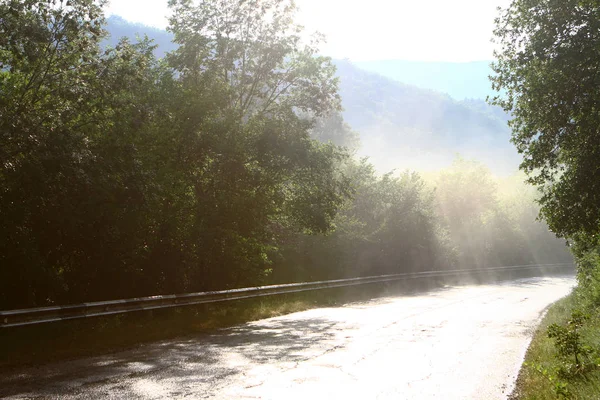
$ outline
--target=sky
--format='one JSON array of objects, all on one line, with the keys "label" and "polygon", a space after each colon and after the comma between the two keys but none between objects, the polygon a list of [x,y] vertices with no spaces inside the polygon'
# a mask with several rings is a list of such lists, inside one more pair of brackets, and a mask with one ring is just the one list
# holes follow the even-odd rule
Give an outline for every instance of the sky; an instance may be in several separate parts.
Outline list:
[{"label": "sky", "polygon": [[[511,0],[295,0],[300,9],[297,20],[309,32],[319,31],[327,36],[327,43],[321,47],[323,54],[336,58],[347,58],[353,61],[396,59],[419,61],[467,62],[493,59],[492,33],[498,6],[507,7]],[[116,14],[130,21],[161,28],[166,28],[168,12],[167,0],[110,0],[108,14]]]}]

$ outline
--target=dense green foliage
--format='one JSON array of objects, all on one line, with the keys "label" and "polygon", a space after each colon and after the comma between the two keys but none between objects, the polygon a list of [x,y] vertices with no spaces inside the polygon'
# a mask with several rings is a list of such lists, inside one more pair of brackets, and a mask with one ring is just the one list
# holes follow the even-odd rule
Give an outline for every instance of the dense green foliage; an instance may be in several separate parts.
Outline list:
[{"label": "dense green foliage", "polygon": [[[293,9],[281,7],[281,1],[269,5],[281,11],[279,20],[253,27],[248,34],[270,36],[265,48],[250,46],[257,38],[222,38],[222,32],[200,20],[186,26],[191,6],[184,2],[173,4],[175,14],[172,29],[180,46],[165,62],[157,62],[147,41],[132,45],[126,40],[105,51],[98,46],[103,36],[101,2],[81,0],[55,6],[33,1],[6,1],[1,3],[1,83],[0,123],[2,160],[0,204],[2,209],[0,262],[1,304],[7,307],[190,290],[213,289],[255,283],[269,264],[267,253],[277,245],[278,236],[287,231],[322,233],[332,230],[331,222],[348,189],[336,166],[344,154],[335,147],[310,140],[311,121],[295,116],[296,107],[316,115],[336,110],[339,103],[332,66],[327,59],[312,56],[312,48],[299,48],[297,37],[284,34],[294,28],[289,17]],[[262,9],[247,9],[243,14],[260,22]],[[236,70],[229,69],[230,60],[243,57],[247,63]],[[294,63],[285,77],[279,73],[286,63]]]},{"label": "dense green foliage", "polygon": [[498,180],[482,163],[464,160],[459,158],[449,167],[424,178],[415,173],[408,172],[378,176],[366,159],[346,162],[343,170],[353,186],[355,196],[343,205],[334,221],[335,231],[325,238],[302,235],[291,237],[280,260],[275,262],[274,277],[280,281],[288,281],[308,276],[312,279],[320,279],[438,269],[476,268],[543,263],[571,262],[572,258],[562,242],[549,232],[545,224],[536,220],[539,210],[535,204],[535,191],[525,185],[521,175]]},{"label": "dense green foliage", "polygon": [[493,80],[495,89],[502,91],[503,95],[496,97],[495,102],[514,116],[510,123],[513,130],[513,141],[524,158],[521,168],[529,174],[531,182],[543,190],[542,211],[551,228],[560,236],[571,236],[578,233],[596,235],[600,229],[600,142],[597,137],[600,118],[597,105],[600,98],[597,68],[600,58],[600,3],[592,0],[547,1],[517,0],[498,17],[495,34],[501,46],[494,67],[496,74]]},{"label": "dense green foliage", "polygon": [[542,260],[560,261],[565,252],[529,211],[532,199],[521,205],[506,196],[485,166],[460,160],[429,182],[413,172],[378,175],[366,159],[358,161],[351,156],[358,146],[357,134],[343,121],[335,66],[317,53],[318,35],[306,45],[293,21],[294,5],[284,0],[240,3],[236,0],[170,1],[173,14],[169,28],[177,45],[160,60],[151,41],[124,38],[107,46],[101,0],[74,0],[59,2],[4,0],[0,4],[0,213],[0,309],[188,291],[213,290],[272,282],[436,269],[532,263]]},{"label": "dense green foliage", "polygon": [[492,79],[495,88],[502,93],[492,100],[514,116],[509,123],[513,132],[513,141],[524,158],[521,169],[529,175],[529,182],[541,190],[541,213],[554,232],[572,242],[572,250],[578,262],[578,279],[581,292],[592,299],[585,303],[596,304],[600,282],[598,278],[600,238],[600,143],[598,139],[600,119],[597,104],[599,99],[597,66],[600,59],[600,38],[597,31],[600,26],[600,3],[591,0],[551,1],[514,0],[508,8],[502,11],[496,22],[495,34],[501,48],[497,53],[497,60],[493,65],[496,74]]}]

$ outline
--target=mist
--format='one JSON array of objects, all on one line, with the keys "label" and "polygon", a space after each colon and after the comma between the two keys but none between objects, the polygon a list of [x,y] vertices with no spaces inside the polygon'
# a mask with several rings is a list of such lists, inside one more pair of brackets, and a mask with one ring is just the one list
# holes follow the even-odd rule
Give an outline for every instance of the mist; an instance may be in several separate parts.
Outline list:
[{"label": "mist", "polygon": [[[362,69],[358,65],[347,60],[339,60],[335,62],[338,71],[344,118],[350,127],[357,132],[360,138],[360,146],[356,152],[361,156],[368,157],[382,174],[393,169],[403,170],[407,169],[430,172],[450,165],[456,155],[481,161],[499,176],[509,176],[518,169],[520,158],[515,148],[510,142],[510,131],[507,125],[509,118],[500,108],[488,105],[483,98],[472,98],[457,100],[446,93],[401,82],[397,74],[384,75]],[[475,96],[483,89],[477,80],[470,85],[465,85],[464,92]],[[463,72],[454,77],[458,80],[471,69],[471,64],[465,63]],[[435,78],[435,70],[430,70],[431,78]],[[452,79],[447,73],[445,78]],[[459,69],[459,63],[453,67]]]},{"label": "mist", "polygon": [[[519,170],[520,156],[510,141],[511,134],[507,124],[510,117],[499,108],[488,105],[485,100],[474,98],[459,100],[441,92],[408,84],[362,69],[348,60],[337,60],[343,110],[340,114],[320,120],[311,134],[315,139],[345,147],[351,156],[342,170],[354,184],[355,196],[341,212],[336,221],[338,231],[323,241],[304,238],[306,247],[323,249],[302,263],[315,266],[311,273],[320,278],[436,269],[466,269],[516,265],[572,262],[572,257],[565,242],[552,233],[544,222],[539,220],[538,191],[525,182],[527,177]],[[320,263],[321,259],[341,261],[342,265],[337,271]],[[293,270],[293,265],[286,265],[285,270]]]}]

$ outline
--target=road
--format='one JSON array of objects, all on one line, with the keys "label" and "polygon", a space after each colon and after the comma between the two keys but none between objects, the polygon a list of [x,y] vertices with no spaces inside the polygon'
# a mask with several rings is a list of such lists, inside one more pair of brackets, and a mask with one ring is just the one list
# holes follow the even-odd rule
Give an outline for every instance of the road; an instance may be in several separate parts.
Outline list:
[{"label": "road", "polygon": [[548,305],[569,293],[575,282],[571,277],[545,277],[474,286],[453,286],[405,296],[380,298],[365,302],[348,304],[342,307],[316,309],[250,323],[221,331],[216,334],[155,343],[116,354],[53,364],[11,372],[0,377],[0,398],[35,398],[86,399],[109,398],[146,399],[180,398],[207,399],[504,399],[510,392],[532,332]]}]

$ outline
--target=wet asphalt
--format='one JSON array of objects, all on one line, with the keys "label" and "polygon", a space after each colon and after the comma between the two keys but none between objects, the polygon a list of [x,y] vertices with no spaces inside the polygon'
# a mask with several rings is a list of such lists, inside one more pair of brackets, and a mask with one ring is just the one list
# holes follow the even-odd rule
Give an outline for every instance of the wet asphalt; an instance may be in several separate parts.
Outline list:
[{"label": "wet asphalt", "polygon": [[11,371],[0,376],[0,397],[11,399],[181,399],[487,399],[506,399],[512,388],[530,338],[547,306],[570,292],[575,283],[572,277],[543,277],[480,285],[447,287],[409,295],[381,298],[340,307],[316,309],[258,321],[223,330],[213,334],[149,344],[125,352]]}]

